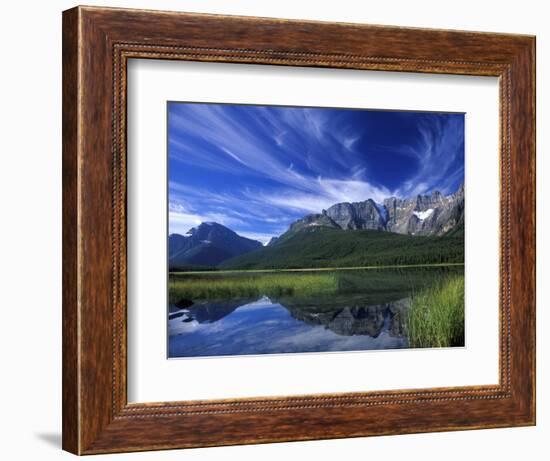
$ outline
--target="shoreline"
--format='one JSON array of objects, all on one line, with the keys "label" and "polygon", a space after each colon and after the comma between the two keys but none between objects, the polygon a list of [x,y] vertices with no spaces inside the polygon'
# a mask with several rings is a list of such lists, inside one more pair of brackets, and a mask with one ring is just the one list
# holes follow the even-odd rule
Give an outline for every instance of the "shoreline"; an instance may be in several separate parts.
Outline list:
[{"label": "shoreline", "polygon": [[421,268],[455,267],[464,265],[464,263],[435,263],[431,264],[421,264],[399,265],[367,266],[334,267],[320,268],[300,268],[278,269],[247,269],[241,270],[237,269],[231,270],[215,270],[193,271],[168,271],[168,275],[188,275],[211,274],[244,273],[259,273],[282,272],[315,272],[332,271],[355,270],[377,270],[398,269]]}]

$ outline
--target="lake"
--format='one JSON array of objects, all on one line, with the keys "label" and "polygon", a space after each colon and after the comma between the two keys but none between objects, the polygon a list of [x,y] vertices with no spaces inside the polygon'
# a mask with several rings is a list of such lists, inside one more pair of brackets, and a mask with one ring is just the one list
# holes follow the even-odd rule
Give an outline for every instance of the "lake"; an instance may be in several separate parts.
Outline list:
[{"label": "lake", "polygon": [[433,281],[452,274],[463,273],[463,267],[439,267],[435,268],[412,269],[304,271],[296,272],[219,272],[170,274],[169,281],[168,338],[168,354],[169,358],[320,352],[337,352],[408,348],[407,315],[410,297],[414,292],[430,285]]}]

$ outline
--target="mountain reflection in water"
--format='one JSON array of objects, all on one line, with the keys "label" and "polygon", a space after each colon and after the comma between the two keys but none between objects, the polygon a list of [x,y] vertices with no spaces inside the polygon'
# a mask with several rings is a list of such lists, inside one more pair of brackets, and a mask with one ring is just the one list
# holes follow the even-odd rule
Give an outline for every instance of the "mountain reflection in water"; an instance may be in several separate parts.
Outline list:
[{"label": "mountain reflection in water", "polygon": [[282,300],[278,301],[263,297],[257,300],[236,300],[220,303],[195,303],[183,310],[171,305],[169,317],[169,357],[180,357],[234,355],[303,352],[342,351],[404,348],[408,346],[406,335],[406,312],[409,300],[403,299],[378,305],[362,306],[353,299],[337,299],[327,307],[311,301]]},{"label": "mountain reflection in water", "polygon": [[[331,272],[313,272],[285,273],[285,278],[310,274],[333,277],[336,282],[332,292],[322,291],[311,295],[312,291],[293,290],[292,294],[282,291],[277,296],[231,297],[224,299],[193,299],[183,296],[171,297],[178,300],[168,308],[168,354],[169,358],[341,351],[357,351],[408,348],[407,323],[410,298],[417,291],[446,275],[464,272],[462,268],[441,268],[393,270],[342,270]],[[229,280],[243,286],[259,277],[272,277],[269,273],[224,274],[220,273],[198,274],[172,274],[172,282],[176,284],[178,279],[190,281],[189,286],[209,287],[209,282]],[[197,293],[208,294],[202,287]]]}]

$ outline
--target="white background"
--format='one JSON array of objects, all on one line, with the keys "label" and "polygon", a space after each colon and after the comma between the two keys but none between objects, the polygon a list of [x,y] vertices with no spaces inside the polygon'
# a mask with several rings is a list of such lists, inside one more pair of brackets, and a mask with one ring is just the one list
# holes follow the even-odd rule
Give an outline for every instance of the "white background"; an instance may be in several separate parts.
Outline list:
[{"label": "white background", "polygon": [[[128,300],[128,399],[133,402],[163,401],[379,390],[497,384],[498,380],[498,311],[499,155],[499,91],[497,78],[365,71],[166,61],[139,60],[129,63],[128,72]],[[356,107],[396,110],[427,110],[465,113],[466,271],[466,348],[350,352],[346,353],[295,354],[166,360],[166,189],[166,101],[188,101]]]},{"label": "white background", "polygon": [[[0,31],[3,55],[0,91],[0,110],[2,131],[0,137],[0,189],[2,220],[0,247],[2,278],[0,336],[2,354],[1,409],[2,457],[6,459],[69,459],[70,455],[60,451],[61,397],[61,11],[74,5],[68,1],[5,2],[0,19]],[[349,0],[315,2],[238,0],[154,1],[109,1],[111,6],[120,6],[325,20],[537,34],[538,84],[537,94],[538,116],[538,269],[538,427],[323,441],[118,455],[114,459],[245,460],[295,458],[330,460],[348,457],[451,461],[486,457],[500,460],[547,459],[550,433],[550,413],[548,393],[550,378],[548,363],[550,344],[547,334],[548,282],[548,246],[543,238],[550,230],[547,208],[550,197],[550,180],[544,186],[542,179],[549,174],[549,162],[541,154],[549,149],[549,135],[541,128],[550,126],[550,98],[545,83],[550,77],[550,33],[545,2],[525,0],[520,2],[465,0],[460,2],[410,1],[361,2]],[[91,0],[87,4],[102,4]]]}]

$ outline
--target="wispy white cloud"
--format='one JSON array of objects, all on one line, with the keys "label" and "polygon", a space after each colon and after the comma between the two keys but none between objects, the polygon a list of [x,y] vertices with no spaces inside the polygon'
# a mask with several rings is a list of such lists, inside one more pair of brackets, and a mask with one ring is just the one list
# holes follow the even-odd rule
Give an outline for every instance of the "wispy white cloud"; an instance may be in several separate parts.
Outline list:
[{"label": "wispy white cloud", "polygon": [[355,143],[359,140],[359,136],[355,136],[357,137],[345,137],[343,140],[343,144],[346,149],[351,150]]},{"label": "wispy white cloud", "polygon": [[284,142],[284,137],[287,133],[287,131],[283,131],[273,136],[273,138],[275,142],[279,147],[283,146]]},{"label": "wispy white cloud", "polygon": [[[458,118],[438,118],[417,114],[414,119],[417,135],[406,143],[397,129],[384,138],[388,143],[376,144],[372,139],[377,133],[364,123],[354,126],[347,121],[345,111],[251,106],[247,109],[240,106],[216,104],[175,104],[169,118],[170,200],[183,208],[170,210],[170,227],[181,229],[186,226],[195,226],[198,220],[216,221],[227,225],[242,235],[258,235],[263,241],[304,213],[318,212],[340,202],[356,202],[371,198],[378,202],[389,196],[408,197],[438,188],[444,193],[452,192],[463,176],[463,122]],[[389,186],[381,179],[380,165],[371,164],[369,149],[376,149],[387,157],[384,174],[393,169],[400,179]],[[197,185],[199,177],[209,178],[211,174],[217,180]],[[415,166],[404,170],[400,166],[400,158]]]},{"label": "wispy white cloud", "polygon": [[[238,122],[216,105],[197,105],[186,107],[185,116],[174,113],[172,123],[178,136],[172,134],[170,141],[172,148],[171,155],[181,162],[208,167],[232,174],[251,174],[276,181],[284,185],[298,189],[309,190],[308,183],[315,182],[317,175],[304,173],[309,164],[316,171],[322,171],[326,164],[327,151],[331,154],[332,161],[340,167],[339,176],[354,164],[347,157],[349,148],[357,141],[357,137],[347,137],[339,140],[327,133],[327,121],[322,112],[309,109],[284,111],[282,117],[275,117],[265,108],[258,108],[259,119],[247,124]],[[283,156],[273,145],[273,131],[280,134],[275,136],[275,143],[277,147],[282,145],[282,136],[292,149],[287,149]],[[205,151],[204,142],[202,146],[189,147],[197,136],[208,143],[209,149]],[[179,140],[184,132],[187,134],[185,144]],[[212,155],[217,151],[225,153],[225,157]],[[283,159],[290,159],[289,164]]]},{"label": "wispy white cloud", "polygon": [[199,215],[185,213],[181,212],[169,211],[169,234],[177,233],[178,234],[184,234],[190,229],[198,225],[203,221],[203,217]]},{"label": "wispy white cloud", "polygon": [[[419,142],[415,145],[401,146],[400,152],[409,155],[417,161],[418,168],[416,173],[406,180],[399,188],[394,191],[395,195],[406,197],[430,192],[436,189],[443,193],[451,193],[454,185],[462,180],[464,175],[463,156],[464,143],[463,132],[463,122],[460,118],[433,119],[425,120],[418,124]],[[461,161],[457,164],[457,158]]]},{"label": "wispy white cloud", "polygon": [[242,160],[239,156],[230,151],[228,148],[222,147],[221,146],[222,151],[223,151],[227,154],[232,158],[242,164],[248,167],[248,164]]},{"label": "wispy white cloud", "polygon": [[[210,221],[217,222],[230,228],[240,235],[260,241],[265,244],[274,236],[280,235],[285,230],[289,223],[289,217],[281,207],[271,206],[258,200],[258,196],[249,199],[246,195],[234,194],[218,194],[199,189],[194,189],[185,185],[175,184],[171,189],[169,204],[169,233],[177,233],[182,234],[201,223]],[[264,231],[260,232],[256,229],[260,223]]]},{"label": "wispy white cloud", "polygon": [[323,195],[338,202],[353,202],[362,201],[370,198],[378,202],[381,201],[391,193],[387,188],[374,186],[368,182],[351,179],[346,180],[334,179],[327,179],[319,177],[318,180],[319,187],[318,191]]},{"label": "wispy white cloud", "polygon": [[352,179],[346,180],[339,180],[319,177],[309,179],[299,192],[292,188],[281,188],[276,193],[254,192],[248,191],[244,193],[248,199],[271,205],[285,209],[291,209],[311,213],[318,213],[336,203],[347,202],[359,202],[370,198],[379,203],[385,198],[390,196],[393,192],[386,188],[373,186],[367,182]]}]

